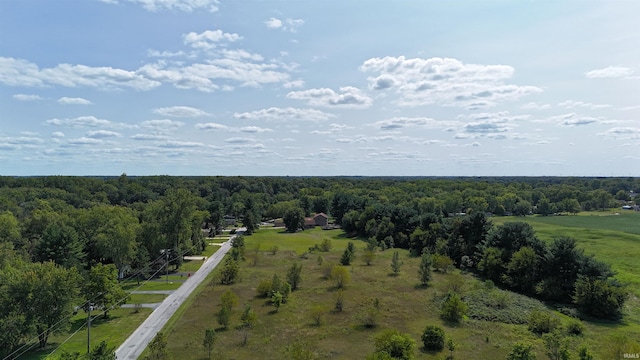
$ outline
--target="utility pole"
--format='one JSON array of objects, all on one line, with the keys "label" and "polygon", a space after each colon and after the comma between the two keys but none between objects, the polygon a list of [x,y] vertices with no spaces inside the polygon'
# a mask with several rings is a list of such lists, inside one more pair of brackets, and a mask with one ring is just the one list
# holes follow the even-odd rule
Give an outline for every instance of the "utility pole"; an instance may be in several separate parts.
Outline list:
[{"label": "utility pole", "polygon": [[89,303],[88,305],[88,309],[87,328],[87,353],[89,357],[90,355],[90,337],[91,317],[91,303]]},{"label": "utility pole", "polygon": [[165,249],[166,259],[166,283],[168,283],[168,273],[169,257],[169,253],[168,249]]}]

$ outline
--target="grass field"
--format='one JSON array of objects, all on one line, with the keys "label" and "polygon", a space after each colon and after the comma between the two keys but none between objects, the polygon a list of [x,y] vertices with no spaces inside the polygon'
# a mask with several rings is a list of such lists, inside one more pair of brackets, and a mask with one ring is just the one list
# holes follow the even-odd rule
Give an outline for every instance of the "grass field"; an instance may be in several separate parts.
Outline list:
[{"label": "grass field", "polygon": [[[110,311],[110,316],[108,320],[100,318],[93,321],[91,331],[91,345],[95,346],[103,340],[107,341],[110,346],[117,347],[145,320],[152,310],[145,308],[139,309],[118,309]],[[86,321],[87,314],[81,311],[76,315],[72,317],[70,326],[55,333],[50,338],[49,344],[44,350],[29,351],[19,358],[29,360],[44,359],[51,354],[55,356],[60,355],[62,351],[86,353],[87,340]],[[187,275],[177,275],[170,272],[169,282],[165,282],[165,276],[161,276],[147,282],[134,280],[127,280],[120,283],[125,291],[138,290],[142,291],[165,290],[175,290],[187,279]],[[128,304],[147,303],[155,303],[163,301],[167,295],[155,294],[131,294],[127,302]],[[179,270],[184,273],[194,272],[204,263],[200,260],[184,261],[184,266]],[[210,256],[218,250],[220,246],[208,246],[202,256]]]},{"label": "grass field", "polygon": [[[205,328],[215,328],[217,332],[214,354],[215,359],[270,359],[291,358],[290,347],[307,348],[315,359],[362,359],[373,351],[373,337],[385,329],[392,328],[411,335],[421,348],[420,336],[426,325],[434,324],[443,326],[447,335],[457,343],[454,357],[460,359],[505,359],[515,341],[526,340],[534,344],[538,359],[546,358],[541,338],[528,331],[526,325],[516,323],[527,316],[530,309],[543,305],[535,300],[518,298],[519,295],[507,292],[508,305],[500,310],[504,317],[499,321],[477,320],[490,310],[477,300],[493,296],[501,290],[491,289],[470,274],[435,274],[430,286],[425,288],[419,285],[417,271],[419,259],[409,257],[406,251],[399,250],[403,264],[399,276],[392,276],[390,266],[392,251],[377,252],[377,257],[370,267],[357,258],[349,268],[352,280],[344,291],[345,307],[343,312],[331,312],[337,291],[334,282],[323,277],[323,266],[318,264],[317,258],[320,254],[326,263],[336,264],[348,241],[337,231],[314,230],[291,234],[265,229],[245,238],[247,260],[241,264],[241,282],[230,286],[219,285],[213,280],[198,294],[192,296],[191,303],[164,331],[168,334],[168,347],[173,358],[188,359],[205,359],[206,355],[201,345]],[[640,328],[629,321],[629,314],[621,324],[609,323],[587,323],[585,335],[570,337],[570,347],[573,357],[577,359],[577,348],[583,344],[588,346],[598,359],[614,359],[616,352],[640,352]],[[277,313],[267,300],[256,296],[256,287],[261,280],[271,279],[274,273],[285,279],[287,270],[295,261],[303,264],[301,288],[292,293],[290,300]],[[453,288],[460,277],[464,280],[460,291],[472,309],[467,320],[458,326],[445,322],[439,318],[439,304],[447,290]],[[239,305],[234,308],[230,327],[226,330],[219,328],[216,319],[221,294],[229,288],[239,297]],[[251,305],[258,315],[258,325],[250,332],[247,344],[243,346],[240,332],[236,329],[244,303]],[[331,252],[323,253],[315,252],[304,258],[300,256],[311,246],[318,244],[325,238],[331,238],[334,247]],[[379,302],[376,327],[370,329],[362,327],[365,311],[372,308],[375,298]],[[429,353],[417,350],[417,359],[443,359],[449,352]],[[323,323],[317,327],[311,317],[312,308],[323,307]],[[361,253],[364,242],[353,240]],[[569,317],[554,312],[565,324]],[[279,250],[274,254],[269,250],[276,245]]]}]

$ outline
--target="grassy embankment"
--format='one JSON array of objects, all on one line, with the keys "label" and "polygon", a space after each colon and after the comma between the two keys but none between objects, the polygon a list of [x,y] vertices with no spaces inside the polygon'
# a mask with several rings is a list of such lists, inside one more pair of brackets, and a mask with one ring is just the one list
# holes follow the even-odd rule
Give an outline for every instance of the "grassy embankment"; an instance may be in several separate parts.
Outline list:
[{"label": "grassy embankment", "polygon": [[[108,319],[98,318],[93,320],[91,330],[91,345],[95,346],[104,340],[111,346],[117,347],[145,320],[152,310],[143,308],[139,309],[127,309],[110,310]],[[64,351],[85,354],[87,347],[86,313],[81,311],[71,319],[71,325],[66,329],[52,335],[48,345],[44,350],[26,352],[20,359],[35,360],[44,359],[50,355],[57,356]],[[121,284],[126,291],[137,290],[143,291],[168,290],[175,290],[186,280],[186,276],[174,275],[170,271],[169,282],[165,281],[165,275],[151,281],[138,283],[134,280],[125,281]],[[155,294],[132,294],[128,300],[127,304],[150,303],[162,302],[167,295]],[[180,270],[182,272],[195,272],[204,262],[197,260],[186,260]],[[211,256],[220,247],[216,246],[208,246],[202,256]],[[91,314],[95,316],[96,312]]]},{"label": "grassy embankment", "polygon": [[[490,287],[470,274],[435,274],[429,287],[419,287],[417,272],[419,259],[409,257],[406,251],[400,250],[403,266],[399,276],[391,275],[391,251],[378,252],[372,266],[367,266],[358,257],[350,267],[352,281],[344,291],[345,307],[344,312],[333,312],[334,298],[337,292],[333,281],[325,279],[316,257],[322,256],[325,262],[336,264],[348,242],[339,231],[314,230],[293,234],[264,229],[246,238],[247,260],[241,264],[241,281],[231,286],[219,286],[214,279],[192,298],[191,305],[174,318],[164,331],[168,334],[169,349],[175,358],[205,359],[202,341],[205,328],[216,328],[218,333],[214,351],[216,359],[288,358],[287,347],[298,344],[310,350],[320,359],[361,359],[373,351],[373,336],[384,329],[393,328],[410,334],[421,348],[420,335],[426,325],[436,324],[444,327],[447,334],[457,342],[454,358],[495,359],[505,358],[515,341],[524,340],[532,342],[539,358],[545,358],[544,346],[540,337],[529,332],[525,323],[531,309],[545,306],[538,301]],[[640,335],[638,325],[633,323],[638,306],[637,302],[630,302],[633,307],[621,324],[587,322],[584,336],[570,337],[570,350],[576,358],[578,346],[587,345],[598,358],[611,358],[616,351],[636,352]],[[267,299],[256,297],[256,287],[260,281],[271,278],[275,272],[284,280],[288,268],[295,262],[303,263],[303,279],[299,289],[276,313]],[[439,318],[439,303],[449,289],[456,287],[456,278],[465,279],[460,291],[470,306],[470,318],[458,325],[445,322]],[[215,319],[221,294],[229,288],[239,297],[239,305],[233,310],[231,326],[226,330],[220,328]],[[626,240],[624,233],[606,233],[612,241],[607,249],[611,252],[609,259],[616,269],[616,251],[621,255],[631,252],[640,253],[640,243]],[[243,347],[237,327],[244,303],[249,303],[258,315],[258,324],[250,333],[248,343]],[[376,297],[380,304],[376,327],[372,329],[363,328],[361,319],[365,310],[371,307]],[[335,249],[327,253],[315,252],[305,259],[300,257],[309,247],[319,243],[325,238],[331,238]],[[323,323],[317,327],[311,317],[312,310],[319,306],[324,308]],[[449,352],[431,353],[417,351],[417,358],[434,359],[444,358]],[[543,238],[568,227],[559,225],[554,229],[542,226],[539,235]],[[553,312],[566,324],[571,319],[557,312]],[[625,242],[626,248],[614,248],[615,241]],[[355,240],[361,255],[364,242]],[[271,250],[275,245],[279,249],[274,255]],[[479,320],[496,317],[498,321]],[[638,287],[632,284],[632,291],[636,292]],[[589,254],[589,244],[584,244]]]}]

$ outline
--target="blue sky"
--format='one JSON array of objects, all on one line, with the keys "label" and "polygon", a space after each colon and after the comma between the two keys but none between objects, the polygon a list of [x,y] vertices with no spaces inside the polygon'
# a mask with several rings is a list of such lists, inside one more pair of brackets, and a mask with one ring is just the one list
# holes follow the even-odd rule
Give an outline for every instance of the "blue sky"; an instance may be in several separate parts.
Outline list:
[{"label": "blue sky", "polygon": [[365,1],[83,0],[0,0],[0,175],[257,175],[564,176],[638,176],[640,167],[640,1]]}]

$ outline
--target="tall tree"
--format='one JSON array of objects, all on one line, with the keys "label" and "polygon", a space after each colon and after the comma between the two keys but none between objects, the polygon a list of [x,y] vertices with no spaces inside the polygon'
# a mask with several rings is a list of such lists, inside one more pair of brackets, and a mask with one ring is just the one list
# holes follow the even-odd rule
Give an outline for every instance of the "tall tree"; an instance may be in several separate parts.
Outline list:
[{"label": "tall tree", "polygon": [[286,229],[290,232],[294,232],[304,227],[304,213],[302,209],[298,207],[289,207],[285,212],[283,219]]},{"label": "tall tree", "polygon": [[106,265],[98,264],[90,269],[82,294],[87,302],[88,301],[96,307],[104,311],[104,317],[107,318],[109,310],[119,308],[121,304],[125,302],[127,297],[127,293],[122,288],[118,281],[118,272],[116,268],[113,264]]},{"label": "tall tree", "polygon": [[83,245],[79,238],[75,229],[59,221],[55,221],[47,226],[40,241],[36,245],[34,252],[34,259],[41,262],[46,261],[52,261],[64,267],[68,268],[81,265],[85,256],[83,252]]},{"label": "tall tree", "polygon": [[215,329],[211,328],[207,328],[205,331],[204,339],[203,341],[203,345],[208,355],[208,359],[211,359],[211,357],[216,337]]},{"label": "tall tree", "polygon": [[427,285],[431,278],[431,269],[433,262],[432,256],[428,252],[424,252],[421,257],[421,261],[418,270],[419,278],[422,285]]}]

